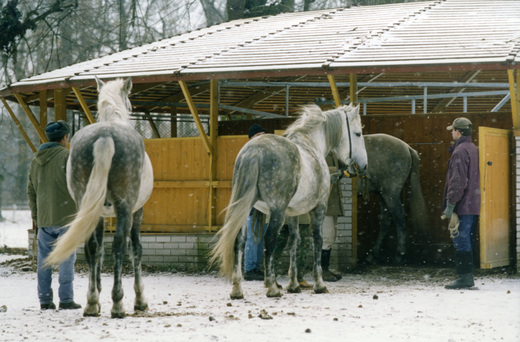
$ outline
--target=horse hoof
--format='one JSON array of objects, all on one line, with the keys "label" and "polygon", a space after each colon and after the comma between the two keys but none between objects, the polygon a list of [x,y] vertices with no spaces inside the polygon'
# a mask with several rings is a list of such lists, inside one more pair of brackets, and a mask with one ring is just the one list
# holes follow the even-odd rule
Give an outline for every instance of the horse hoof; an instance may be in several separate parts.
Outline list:
[{"label": "horse hoof", "polygon": [[124,311],[122,312],[111,312],[111,317],[114,318],[119,318],[121,319],[126,317],[126,313]]},{"label": "horse hoof", "polygon": [[377,264],[377,260],[374,256],[370,255],[369,254],[365,260],[366,263],[372,265],[373,265]]},{"label": "horse hoof", "polygon": [[100,305],[87,305],[83,313],[83,316],[86,317],[99,317],[100,315]]},{"label": "horse hoof", "polygon": [[282,294],[280,290],[276,287],[274,291],[271,287],[267,292],[267,297],[271,298],[275,298],[282,297]]},{"label": "horse hoof", "polygon": [[323,288],[315,288],[314,291],[316,294],[330,293],[329,292],[326,287],[321,287]]},{"label": "horse hoof", "polygon": [[297,288],[289,288],[288,286],[287,291],[290,293],[300,293],[302,292],[300,286],[295,287]]},{"label": "horse hoof", "polygon": [[149,309],[148,304],[142,304],[140,305],[135,305],[134,307],[134,311],[149,311]]},{"label": "horse hoof", "polygon": [[232,293],[231,292],[230,297],[233,300],[237,300],[244,299],[244,297],[242,293]]}]

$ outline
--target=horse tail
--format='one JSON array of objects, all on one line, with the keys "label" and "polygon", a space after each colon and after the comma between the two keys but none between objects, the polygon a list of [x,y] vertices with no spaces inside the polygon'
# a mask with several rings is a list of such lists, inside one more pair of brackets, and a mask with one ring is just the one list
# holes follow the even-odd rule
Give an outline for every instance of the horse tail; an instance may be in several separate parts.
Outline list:
[{"label": "horse tail", "polygon": [[260,161],[256,157],[249,161],[240,163],[237,159],[233,176],[232,192],[229,205],[226,209],[225,222],[223,227],[217,232],[218,240],[210,254],[209,265],[211,266],[216,262],[220,267],[220,274],[226,278],[231,279],[233,273],[235,254],[235,243],[239,232],[245,223],[249,215],[251,209],[257,199],[257,187]]},{"label": "horse tail", "polygon": [[98,139],[94,144],[93,151],[93,166],[85,192],[80,204],[79,209],[67,232],[59,238],[54,249],[45,261],[45,265],[58,264],[73,254],[79,245],[87,240],[93,233],[98,223],[103,210],[107,192],[107,186],[108,176],[112,163],[112,159],[115,153],[114,141],[108,137]]},{"label": "horse tail", "polygon": [[410,186],[411,188],[410,203],[412,215],[412,222],[419,240],[421,240],[427,237],[428,223],[428,212],[422,192],[419,174],[420,164],[420,160],[418,152],[411,148],[409,148],[412,159],[412,166],[410,174]]}]

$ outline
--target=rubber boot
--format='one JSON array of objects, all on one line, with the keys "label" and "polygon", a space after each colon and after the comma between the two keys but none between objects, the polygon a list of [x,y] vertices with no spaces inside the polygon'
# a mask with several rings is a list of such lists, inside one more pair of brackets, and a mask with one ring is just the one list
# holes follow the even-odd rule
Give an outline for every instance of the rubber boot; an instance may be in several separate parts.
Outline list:
[{"label": "rubber boot", "polygon": [[335,282],[339,280],[329,271],[330,258],[331,254],[331,250],[322,250],[321,260],[322,266],[322,275],[323,281],[330,282]]},{"label": "rubber boot", "polygon": [[445,286],[446,289],[457,289],[470,288],[474,286],[473,274],[474,270],[473,261],[473,251],[461,252],[457,251],[455,254],[455,263],[457,276],[457,280],[453,283]]}]

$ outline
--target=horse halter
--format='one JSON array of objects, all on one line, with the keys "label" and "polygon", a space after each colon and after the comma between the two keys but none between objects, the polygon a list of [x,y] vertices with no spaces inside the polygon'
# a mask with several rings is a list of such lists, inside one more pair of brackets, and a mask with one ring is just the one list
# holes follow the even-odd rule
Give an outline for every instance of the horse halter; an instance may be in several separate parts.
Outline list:
[{"label": "horse halter", "polygon": [[350,125],[349,121],[348,112],[346,116],[346,121],[348,130],[349,146],[349,157],[347,160],[347,171],[352,165],[357,171],[357,166],[352,158],[352,142]]}]

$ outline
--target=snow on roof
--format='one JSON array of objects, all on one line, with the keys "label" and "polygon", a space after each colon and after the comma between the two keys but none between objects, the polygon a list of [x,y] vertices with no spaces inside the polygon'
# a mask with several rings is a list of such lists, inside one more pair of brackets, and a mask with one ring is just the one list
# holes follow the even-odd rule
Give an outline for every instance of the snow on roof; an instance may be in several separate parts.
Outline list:
[{"label": "snow on roof", "polygon": [[212,26],[63,68],[25,79],[10,85],[11,90],[23,86],[32,86],[56,82],[90,80],[96,75],[102,78],[138,76],[143,77],[169,76],[173,79],[189,75],[194,79],[207,79],[209,74],[226,73],[232,78],[233,73],[262,72],[262,76],[269,76],[269,72],[305,73],[314,70],[335,70],[343,68],[370,67],[391,72],[391,67],[410,66],[495,64],[512,66],[520,61],[520,1],[510,0],[497,0],[490,2],[474,0],[440,0],[431,1],[333,9],[305,12],[286,13],[274,16],[237,20]]}]

